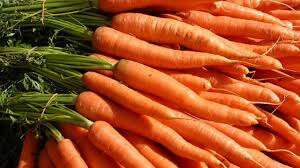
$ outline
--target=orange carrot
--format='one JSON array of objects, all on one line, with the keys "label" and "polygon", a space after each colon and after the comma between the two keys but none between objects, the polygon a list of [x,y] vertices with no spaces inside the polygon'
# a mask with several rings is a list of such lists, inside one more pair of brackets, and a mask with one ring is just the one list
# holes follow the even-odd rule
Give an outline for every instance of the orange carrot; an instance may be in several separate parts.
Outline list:
[{"label": "orange carrot", "polygon": [[136,148],[132,146],[129,142],[116,131],[111,125],[104,121],[97,121],[89,128],[89,132],[88,137],[91,143],[97,147],[99,149],[111,157],[125,167],[136,168],[144,167],[147,168],[154,168],[154,166],[145,158],[138,152]]},{"label": "orange carrot", "polygon": [[118,166],[116,162],[110,157],[103,153],[98,150],[92,145],[87,136],[88,132],[88,130],[87,130],[73,125],[69,125],[65,124],[60,126],[61,127],[63,134],[66,138],[69,138],[75,142],[83,158],[86,162],[89,168],[97,168],[100,166],[104,168],[118,168],[121,166]]},{"label": "orange carrot", "polygon": [[38,167],[41,168],[55,168],[55,167],[49,157],[47,152],[45,148],[40,152],[38,163]]},{"label": "orange carrot", "polygon": [[298,1],[290,0],[275,0],[277,1],[269,0],[225,0],[231,2],[238,4],[242,6],[245,6],[251,8],[255,8],[262,11],[268,11],[276,9],[289,9],[293,7],[299,6],[300,4]]},{"label": "orange carrot", "polygon": [[248,68],[244,66],[239,64],[234,64],[236,65],[226,66],[211,66],[207,68],[209,69],[211,68],[223,73],[224,74],[225,74],[231,77],[238,79],[245,77],[249,72],[249,69]]},{"label": "orange carrot", "polygon": [[157,8],[166,10],[177,11],[192,9],[196,9],[203,4],[214,2],[214,0],[204,0],[200,1],[196,0],[188,0],[184,2],[180,0],[172,0],[156,1],[136,0],[122,1],[104,0],[100,0],[98,6],[99,4],[99,9],[106,12],[114,13],[118,13],[132,10],[136,9],[151,8]]},{"label": "orange carrot", "polygon": [[299,65],[300,58],[297,58],[290,57],[286,58],[283,58],[279,60],[282,62],[282,63],[285,69],[292,70],[300,72],[300,63]]},{"label": "orange carrot", "polygon": [[217,1],[219,2],[214,2],[212,6],[210,8],[206,9],[209,13],[211,13],[215,15],[228,16],[235,18],[245,19],[249,20],[253,20],[262,22],[276,24],[282,26],[287,26],[286,24],[279,19],[273,16],[263,12],[256,10],[255,9],[242,6],[239,5],[234,3],[223,1]]},{"label": "orange carrot", "polygon": [[273,11],[269,11],[269,15],[270,14],[280,19],[285,20],[299,20],[300,18],[300,11],[294,10],[271,10]]},{"label": "orange carrot", "polygon": [[[93,72],[88,72],[83,75],[83,80],[86,86],[97,93],[105,96],[117,102],[133,111],[137,113],[153,116],[166,118],[170,118],[177,117],[173,115],[172,109],[171,109],[158,103],[153,101],[134,90],[122,84],[117,81],[103,75]],[[118,65],[117,67],[119,67],[119,63]]]},{"label": "orange carrot", "polygon": [[76,104],[76,108],[79,113],[88,118],[94,120],[102,120],[106,121],[110,123],[115,127],[124,129],[137,134],[141,135],[161,144],[177,155],[194,160],[200,161],[203,160],[209,164],[219,167],[223,167],[219,161],[208,152],[194,146],[188,142],[183,139],[180,135],[170,128],[164,125],[158,121],[150,117],[146,116],[142,116],[128,111],[107,100],[103,99],[94,93],[92,92],[85,92],[80,94],[77,100]]},{"label": "orange carrot", "polygon": [[114,77],[119,80],[125,83],[135,89],[140,90],[144,92],[152,94],[179,105],[183,109],[189,113],[200,118],[222,122],[238,125],[254,125],[258,123],[256,119],[255,115],[243,111],[238,109],[234,109],[227,106],[206,100],[200,97],[194,92],[171,77],[159,71],[145,65],[131,61],[127,60],[121,60],[114,69]]},{"label": "orange carrot", "polygon": [[288,166],[274,160],[270,158],[264,154],[254,149],[247,149],[248,153],[249,153],[261,164],[266,168],[292,168]]},{"label": "orange carrot", "polygon": [[75,146],[71,140],[67,139],[60,140],[59,142],[56,142],[52,139],[48,141],[46,145],[46,149],[49,156],[56,168],[66,168],[64,167],[73,168],[89,168],[81,157]]},{"label": "orange carrot", "polygon": [[180,168],[187,168],[185,167],[192,168],[208,168],[208,166],[203,162],[198,162],[191,160],[180,157],[177,157],[176,159],[178,164]]},{"label": "orange carrot", "polygon": [[297,20],[286,20],[292,23],[293,29],[299,31],[300,29],[300,18]]},{"label": "orange carrot", "polygon": [[99,27],[94,34],[93,44],[94,48],[98,50],[117,57],[133,60],[144,64],[158,68],[177,69],[199,68],[200,67],[214,65],[230,65],[237,62],[237,61],[230,60],[222,56],[199,52],[189,51],[184,51],[171,49],[148,43],[148,42],[138,39],[133,36],[118,31],[111,28],[105,27]]},{"label": "orange carrot", "polygon": [[300,132],[300,120],[294,117],[292,117],[288,115],[280,115],[281,117],[282,118],[293,128],[299,132]]},{"label": "orange carrot", "polygon": [[[187,48],[197,51],[201,51],[205,52],[224,56],[230,58],[241,58],[260,57],[255,53],[241,48],[231,43],[227,40],[216,35],[208,30],[202,28],[197,26],[193,26],[183,22],[172,19],[166,18],[162,18],[136,13],[125,13],[114,16],[112,23],[113,28],[122,32],[134,35],[138,38],[154,43],[165,44],[178,44]],[[125,26],[130,25],[132,26]]]},{"label": "orange carrot", "polygon": [[36,156],[38,152],[38,140],[35,136],[34,132],[31,130],[29,130],[29,131],[26,135],[24,140],[21,155],[18,164],[17,168],[33,168],[37,166],[36,163]]},{"label": "orange carrot", "polygon": [[300,163],[300,156],[287,153],[283,153],[281,154],[277,153],[273,153],[272,156],[281,162],[292,167],[296,167],[295,168],[299,167]]},{"label": "orange carrot", "polygon": [[281,101],[280,100],[275,93],[268,89],[257,85],[251,84],[231,78],[222,74],[215,72],[211,71],[207,71],[203,69],[199,70],[198,69],[196,70],[189,70],[190,73],[207,79],[210,81],[213,87],[226,90],[250,101],[259,102],[279,103]]},{"label": "orange carrot", "polygon": [[299,95],[300,95],[300,79],[289,80],[283,79],[279,79],[275,81],[269,81],[271,82],[282,87],[286,89],[294,92]]},{"label": "orange carrot", "polygon": [[184,22],[197,25],[210,30],[215,33],[224,36],[228,36],[249,37],[261,39],[276,40],[280,39],[283,40],[300,40],[300,34],[294,31],[284,27],[277,25],[257,21],[241,19],[237,18],[233,18],[225,16],[214,16],[208,13],[199,11],[191,11],[187,12],[181,12],[177,15],[181,16]]},{"label": "orange carrot", "polygon": [[235,95],[229,94],[220,93],[212,92],[206,92],[204,91],[199,94],[202,98],[212,101],[229,106],[233,108],[235,108],[243,110],[254,114],[261,119],[266,118],[266,115],[264,114],[253,105],[252,103],[245,99],[241,97]]},{"label": "orange carrot", "polygon": [[156,144],[149,140],[137,135],[127,132],[123,131],[122,134],[134,147],[152,163],[155,167],[160,168],[178,168],[178,167],[166,152]]},{"label": "orange carrot", "polygon": [[238,4],[239,5],[251,8],[256,8],[260,5],[262,0],[226,0],[226,1]]},{"label": "orange carrot", "polygon": [[[92,54],[91,57],[98,58],[99,58],[108,62],[112,64],[113,65],[114,65],[119,61],[111,57],[103,55],[104,54]],[[97,72],[104,75],[111,77],[113,76],[113,72],[108,70],[94,70]]]}]

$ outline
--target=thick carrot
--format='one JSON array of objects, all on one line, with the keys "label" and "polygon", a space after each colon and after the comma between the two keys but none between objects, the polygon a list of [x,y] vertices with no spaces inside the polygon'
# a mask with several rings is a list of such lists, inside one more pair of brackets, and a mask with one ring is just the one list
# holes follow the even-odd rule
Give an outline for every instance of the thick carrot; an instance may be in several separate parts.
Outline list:
[{"label": "thick carrot", "polygon": [[122,134],[141,154],[145,157],[157,168],[178,168],[178,167],[167,153],[155,143],[147,139],[132,133],[123,131]]},{"label": "thick carrot", "polygon": [[89,131],[88,138],[92,144],[105,153],[110,156],[115,160],[125,167],[136,168],[144,167],[145,168],[154,168],[154,166],[143,156],[139,153],[137,149],[130,144],[127,140],[114,129],[111,125],[104,121],[97,121],[90,127]]},{"label": "thick carrot", "polygon": [[288,166],[274,160],[270,158],[261,152],[257,150],[253,149],[247,149],[248,153],[249,153],[261,164],[266,168],[292,168]]},{"label": "thick carrot", "polygon": [[285,69],[296,71],[300,72],[300,63],[299,65],[300,58],[296,57],[298,58],[293,57],[295,58],[291,57],[287,57],[289,58],[283,58],[279,60],[282,62],[282,63]]},{"label": "thick carrot", "polygon": [[268,13],[280,19],[285,20],[299,20],[300,18],[300,11],[294,10],[271,10],[273,11],[269,11]]},{"label": "thick carrot", "polygon": [[105,96],[124,106],[137,113],[153,116],[167,118],[171,118],[175,117],[171,109],[156,102],[146,97],[134,90],[122,84],[115,80],[95,72],[88,72],[83,75],[83,80],[86,86],[97,93]]},{"label": "thick carrot", "polygon": [[234,78],[239,79],[244,77],[249,73],[249,69],[245,66],[238,64],[234,64],[236,65],[224,66],[212,66],[208,67],[208,69],[212,68],[213,69],[218,70],[216,71],[222,72],[222,73]]},{"label": "thick carrot", "polygon": [[251,8],[256,8],[260,5],[262,0],[227,0],[225,1],[231,2],[237,4],[241,6],[243,6]]},{"label": "thick carrot", "polygon": [[293,128],[299,132],[300,132],[300,120],[294,117],[292,117],[288,115],[281,115],[281,119],[282,118]]},{"label": "thick carrot", "polygon": [[227,106],[206,100],[200,97],[194,92],[174,79],[168,75],[152,68],[139,63],[127,60],[121,60],[114,69],[114,77],[119,80],[136,89],[148,93],[152,94],[179,105],[183,109],[189,113],[200,118],[222,122],[238,125],[254,125],[258,123],[256,119],[255,115],[248,113],[238,109],[234,109]]},{"label": "thick carrot", "polygon": [[229,17],[225,16],[214,16],[209,13],[198,11],[191,11],[187,12],[181,12],[177,15],[181,16],[184,22],[197,25],[210,30],[215,33],[224,36],[228,36],[249,37],[261,39],[276,40],[280,39],[283,40],[296,40],[294,41],[300,40],[300,34],[294,31],[284,27],[277,25],[256,21]]},{"label": "thick carrot", "polygon": [[180,157],[177,157],[176,160],[180,168],[184,168],[188,167],[189,168],[208,168],[208,166],[203,162],[198,162],[191,160]]},{"label": "thick carrot", "polygon": [[193,26],[183,22],[172,19],[166,18],[162,18],[136,13],[125,13],[114,16],[112,23],[112,27],[119,31],[133,35],[140,39],[155,43],[164,44],[178,44],[187,48],[197,51],[201,51],[205,52],[224,56],[230,58],[245,58],[256,57],[260,56],[255,53],[239,47],[231,43],[227,40],[216,35],[208,30],[202,28],[197,26]]},{"label": "thick carrot", "polygon": [[71,140],[67,139],[60,140],[59,142],[56,142],[52,139],[48,141],[46,145],[46,149],[49,156],[56,168],[66,168],[64,167],[73,168],[88,168],[88,167],[85,162],[81,157],[80,153],[77,150],[75,146]]},{"label": "thick carrot", "polygon": [[243,110],[254,114],[261,119],[266,118],[266,115],[264,114],[253,105],[252,103],[245,99],[236,95],[228,94],[213,92],[206,92],[204,91],[199,94],[202,98],[212,101],[229,106],[233,108],[235,108]]},{"label": "thick carrot", "polygon": [[299,95],[300,95],[300,79],[289,80],[281,79],[277,79],[279,80],[269,81],[271,82],[282,87],[286,89],[294,92]]},{"label": "thick carrot", "polygon": [[196,9],[203,4],[208,3],[214,2],[214,0],[204,0],[200,1],[196,0],[188,0],[184,2],[180,0],[166,0],[162,1],[158,0],[150,0],[152,1],[144,0],[132,0],[124,1],[106,0],[102,0],[100,1],[99,2],[99,9],[106,12],[114,13],[118,13],[132,10],[136,9],[151,8],[157,8],[165,10],[177,11],[193,9]]},{"label": "thick carrot", "polygon": [[76,144],[83,158],[86,162],[89,168],[97,168],[101,166],[101,168],[119,168],[118,164],[110,157],[103,153],[98,150],[92,145],[87,136],[88,134],[88,130],[87,130],[73,125],[69,125],[65,124],[60,127],[65,137],[70,139],[74,141]]},{"label": "thick carrot", "polygon": [[[99,58],[108,62],[112,64],[113,65],[114,65],[119,61],[111,57],[101,54],[92,54],[91,57],[98,58]],[[113,76],[113,72],[108,70],[94,70],[99,73],[110,77]]]},{"label": "thick carrot", "polygon": [[207,79],[210,81],[213,87],[223,89],[240,96],[250,101],[257,102],[261,102],[278,103],[281,101],[280,100],[276,94],[267,88],[252,84],[237,80],[224,75],[223,74],[212,71],[207,71],[203,69],[198,69],[196,70],[189,70],[190,73]]},{"label": "thick carrot", "polygon": [[40,152],[38,163],[38,168],[55,168],[55,167],[49,157],[47,152],[45,148]]},{"label": "thick carrot", "polygon": [[184,139],[176,132],[155,119],[147,116],[138,115],[138,114],[130,112],[107,100],[103,99],[94,93],[92,92],[82,92],[77,99],[76,106],[77,111],[87,118],[94,120],[102,120],[106,121],[110,123],[115,127],[124,129],[137,134],[148,138],[154,141],[159,143],[164,146],[176,155],[197,161],[203,161],[211,165],[218,167],[223,167],[220,161],[219,161],[212,155],[208,152],[201,149],[191,144]]},{"label": "thick carrot", "polygon": [[225,1],[217,1],[219,2],[214,2],[212,6],[210,8],[206,9],[209,13],[211,13],[215,15],[224,16],[230,16],[230,17],[243,19],[252,20],[268,23],[276,24],[282,26],[287,26],[286,24],[279,19],[273,16],[263,12],[256,10],[252,8],[245,7],[237,4]]},{"label": "thick carrot", "polygon": [[37,166],[36,163],[36,156],[38,152],[38,140],[37,138],[32,130],[29,130],[29,131],[26,135],[24,140],[22,149],[21,156],[20,156],[17,168],[33,168]]},{"label": "thick carrot", "polygon": [[281,154],[277,153],[273,153],[272,156],[281,162],[285,164],[295,168],[299,168],[300,162],[300,156],[292,154],[286,153]]},{"label": "thick carrot", "polygon": [[123,33],[108,27],[101,27],[96,30],[94,35],[93,44],[94,48],[98,50],[117,57],[133,60],[150,66],[158,68],[177,69],[199,68],[200,67],[214,65],[230,65],[237,62],[237,61],[230,60],[222,56],[199,52],[175,50],[173,49],[163,47],[146,42],[128,34]]},{"label": "thick carrot", "polygon": [[276,9],[289,9],[293,7],[299,6],[300,4],[300,2],[292,0],[275,0],[277,1],[269,0],[225,0],[231,2],[238,4],[242,6],[245,6],[251,8],[255,8],[262,11],[268,11]]}]

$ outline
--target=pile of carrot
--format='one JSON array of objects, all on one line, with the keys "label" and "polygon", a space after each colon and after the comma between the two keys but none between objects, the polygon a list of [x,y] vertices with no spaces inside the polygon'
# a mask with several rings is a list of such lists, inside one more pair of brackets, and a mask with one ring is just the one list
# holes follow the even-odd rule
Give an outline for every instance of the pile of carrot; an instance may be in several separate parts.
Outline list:
[{"label": "pile of carrot", "polygon": [[[95,59],[101,59],[112,65],[110,69],[95,68],[84,73],[81,78],[87,90],[77,95],[75,101],[71,101],[71,105],[86,123],[82,123],[54,120],[56,129],[44,140],[37,138],[35,130],[31,129],[25,136],[22,153],[19,160],[18,168],[88,168],[155,168],[237,168],[300,168],[300,10],[300,1],[296,0],[229,0],[225,1],[207,0],[166,0],[162,1],[136,0],[119,1],[107,0],[100,0],[98,5],[99,11],[112,16],[110,27],[104,26],[97,28],[92,36],[92,46],[95,53],[88,57]],[[41,113],[48,113],[46,106]]]}]

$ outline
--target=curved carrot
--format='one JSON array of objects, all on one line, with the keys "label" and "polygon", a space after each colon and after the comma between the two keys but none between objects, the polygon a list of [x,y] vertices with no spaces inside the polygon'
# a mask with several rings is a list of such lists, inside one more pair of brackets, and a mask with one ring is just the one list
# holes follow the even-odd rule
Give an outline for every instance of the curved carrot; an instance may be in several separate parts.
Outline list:
[{"label": "curved carrot", "polygon": [[[114,65],[119,61],[111,57],[103,55],[104,54],[93,54],[89,57],[98,58],[99,58],[108,62],[112,64],[113,65]],[[108,70],[94,70],[94,71],[107,76],[111,77],[113,76],[113,72]]]},{"label": "curved carrot", "polygon": [[173,118],[175,117],[171,109],[156,102],[146,97],[134,90],[122,84],[115,80],[95,72],[88,72],[83,75],[83,80],[86,86],[97,93],[105,96],[115,101],[137,113],[153,116],[167,118]]},{"label": "curved carrot", "polygon": [[294,92],[299,95],[300,95],[300,79],[289,80],[281,79],[279,80],[273,81],[269,81],[271,82],[282,87],[286,89]]},{"label": "curved carrot", "polygon": [[209,13],[198,11],[191,11],[187,12],[182,12],[178,14],[181,16],[184,22],[201,26],[202,27],[208,29],[217,34],[224,36],[250,37],[259,39],[278,40],[279,38],[282,40],[293,40],[297,41],[300,40],[300,34],[294,31],[284,27],[277,25],[256,21],[229,17],[225,16],[214,16]]},{"label": "curved carrot", "polygon": [[281,162],[292,167],[299,167],[300,163],[300,156],[287,153],[280,154],[278,153],[273,153],[272,156]]},{"label": "curved carrot", "polygon": [[230,65],[237,62],[237,61],[230,60],[222,56],[205,53],[190,51],[184,51],[171,49],[148,43],[148,42],[138,39],[133,36],[118,31],[111,28],[105,27],[100,27],[95,31],[94,35],[93,44],[94,48],[98,50],[117,57],[128,59],[135,61],[154,67],[158,68],[177,69],[182,69],[197,68],[205,66],[216,65]]},{"label": "curved carrot", "polygon": [[177,132],[151,117],[138,115],[138,114],[130,112],[107,100],[103,99],[94,93],[92,92],[83,92],[78,96],[76,104],[76,108],[79,113],[88,118],[92,120],[102,120],[106,121],[110,123],[115,127],[124,129],[137,134],[141,135],[161,144],[174,153],[179,156],[199,161],[204,161],[210,165],[218,167],[223,167],[221,162],[208,152],[196,147],[188,142],[180,136]]},{"label": "curved carrot", "polygon": [[38,163],[38,168],[55,168],[55,167],[49,157],[47,152],[45,148],[40,152]]},{"label": "curved carrot", "polygon": [[122,134],[139,152],[143,155],[157,168],[178,168],[178,167],[166,152],[162,149],[156,144],[151,141],[144,138],[140,136],[127,132],[123,131]]},{"label": "curved carrot", "polygon": [[211,68],[216,70],[217,71],[222,72],[222,73],[234,78],[239,79],[244,77],[249,73],[249,69],[245,66],[238,64],[234,64],[236,65],[226,66],[211,66],[207,68],[209,69]]},{"label": "curved carrot", "polygon": [[120,60],[114,70],[114,77],[119,80],[134,88],[135,89],[155,95],[163,99],[168,100],[178,105],[189,113],[200,118],[233,124],[238,125],[242,125],[246,126],[258,124],[255,115],[245,112],[241,110],[231,108],[227,106],[206,100],[200,97],[194,92],[171,77],[159,71],[152,68],[139,63],[127,60]]},{"label": "curved carrot", "polygon": [[31,130],[29,130],[29,131],[26,135],[24,140],[21,155],[18,164],[17,168],[33,168],[37,166],[36,163],[36,156],[38,152],[38,140],[35,136],[33,131]]},{"label": "curved carrot", "polygon": [[299,20],[300,18],[300,11],[294,10],[271,10],[273,11],[269,11],[268,13],[280,19],[285,20]]},{"label": "curved carrot", "polygon": [[299,132],[300,132],[300,120],[294,117],[292,117],[288,115],[281,115],[281,119],[282,118],[293,128]]},{"label": "curved carrot", "polygon": [[208,166],[203,162],[198,162],[184,158],[180,157],[176,157],[177,164],[178,164],[180,168],[186,168],[184,167],[193,168],[208,168]]},{"label": "curved carrot", "polygon": [[214,92],[206,92],[204,91],[199,94],[202,98],[212,101],[229,106],[233,108],[235,108],[243,110],[254,114],[261,119],[266,118],[266,115],[256,108],[252,103],[245,99],[241,97],[235,95],[229,94],[220,93]]},{"label": "curved carrot", "polygon": [[60,126],[61,129],[63,134],[66,138],[69,138],[75,142],[83,158],[86,162],[89,168],[96,168],[100,167],[105,168],[119,168],[118,164],[110,157],[103,153],[98,150],[92,145],[87,136],[88,134],[88,130],[76,126],[70,125],[65,124]]},{"label": "curved carrot", "polygon": [[56,168],[66,168],[64,167],[73,168],[88,168],[88,167],[85,162],[81,157],[75,146],[72,141],[68,139],[64,139],[58,142],[55,142],[55,141],[51,139],[50,141],[49,139],[46,145],[46,149],[49,156]]},{"label": "curved carrot", "polygon": [[[125,13],[114,16],[112,23],[113,28],[122,32],[134,35],[138,38],[147,41],[155,43],[164,44],[178,44],[185,47],[196,51],[200,51],[224,56],[228,58],[245,58],[256,57],[260,56],[255,53],[239,47],[231,43],[227,40],[223,38],[216,35],[208,30],[202,28],[197,26],[193,26],[183,22],[172,19],[166,18],[162,18],[136,13]],[[130,25],[132,26],[125,26]]]}]

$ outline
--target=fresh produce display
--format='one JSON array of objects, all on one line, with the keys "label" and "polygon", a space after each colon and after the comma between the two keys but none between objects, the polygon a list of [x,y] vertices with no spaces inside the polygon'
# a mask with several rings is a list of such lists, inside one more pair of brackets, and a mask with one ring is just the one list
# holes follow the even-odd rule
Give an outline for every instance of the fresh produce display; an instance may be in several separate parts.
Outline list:
[{"label": "fresh produce display", "polygon": [[0,5],[0,138],[0,167],[35,168],[237,168],[300,168],[300,0],[294,0],[137,0],[1,0]]}]

